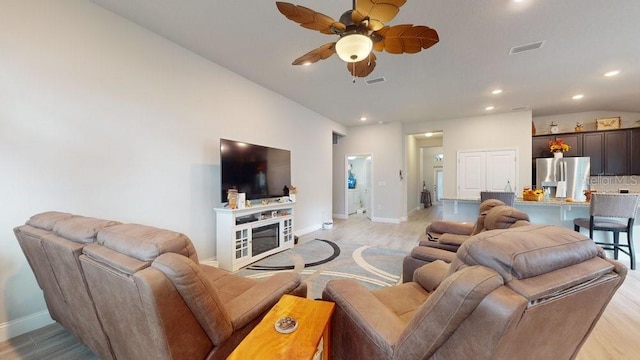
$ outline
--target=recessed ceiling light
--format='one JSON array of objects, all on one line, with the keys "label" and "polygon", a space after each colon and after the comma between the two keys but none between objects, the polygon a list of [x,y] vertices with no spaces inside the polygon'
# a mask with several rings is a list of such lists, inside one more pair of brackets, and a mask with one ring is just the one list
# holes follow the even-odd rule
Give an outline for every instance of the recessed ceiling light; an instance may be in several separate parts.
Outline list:
[{"label": "recessed ceiling light", "polygon": [[615,70],[607,72],[603,75],[606,77],[612,77],[618,75],[620,72],[620,70]]},{"label": "recessed ceiling light", "polygon": [[582,94],[576,94],[578,95],[574,95],[572,98],[572,99],[577,100],[579,100],[583,98],[585,96]]},{"label": "recessed ceiling light", "polygon": [[433,135],[433,133],[432,132],[428,132],[423,135],[426,137],[432,137]]},{"label": "recessed ceiling light", "polygon": [[367,117],[361,117],[360,120],[362,121],[366,121],[367,119]]},{"label": "recessed ceiling light", "polygon": [[301,65],[305,66],[309,66],[313,63],[309,62],[306,62]]},{"label": "recessed ceiling light", "polygon": [[502,93],[502,89],[496,89],[491,92],[491,93],[495,95]]},{"label": "recessed ceiling light", "polygon": [[494,109],[494,106],[489,106],[485,107],[485,110],[489,111]]},{"label": "recessed ceiling light", "polygon": [[514,2],[519,3],[525,1],[523,0],[513,0]]}]

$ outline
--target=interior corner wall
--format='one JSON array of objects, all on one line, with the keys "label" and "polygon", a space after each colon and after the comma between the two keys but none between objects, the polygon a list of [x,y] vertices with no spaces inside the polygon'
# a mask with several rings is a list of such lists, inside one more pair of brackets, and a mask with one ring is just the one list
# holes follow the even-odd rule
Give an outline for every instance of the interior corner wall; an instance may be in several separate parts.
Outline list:
[{"label": "interior corner wall", "polygon": [[518,149],[519,163],[517,183],[521,186],[529,184],[531,177],[531,130],[532,114],[530,110],[516,112],[456,119],[439,120],[417,123],[410,123],[402,125],[404,134],[413,134],[439,130],[443,130],[443,158],[444,198],[455,198],[457,194],[457,168],[456,164],[457,158],[457,152],[465,150],[469,151],[514,148]]},{"label": "interior corner wall", "polygon": [[347,209],[345,209],[345,189],[346,185],[345,172],[345,155],[372,154],[372,159],[372,217],[373,221],[398,223],[406,215],[406,211],[403,207],[404,202],[403,183],[399,176],[400,171],[405,172],[403,161],[404,148],[404,141],[402,131],[402,125],[398,123],[390,123],[347,128],[348,132],[333,147],[333,169],[334,183],[333,202],[334,214],[340,217],[346,217]]},{"label": "interior corner wall", "polygon": [[66,0],[48,1],[26,0],[5,0],[0,3],[0,191],[3,204],[0,217],[0,341],[43,324],[30,320],[46,314],[43,296],[11,230],[36,213],[53,210],[127,222],[135,222],[182,232],[192,239],[201,259],[214,257],[216,244],[214,207],[220,206],[219,137],[291,150],[292,182],[298,189],[295,223],[295,233],[320,228],[323,213],[332,214],[332,133],[345,133],[344,127],[87,1]]}]

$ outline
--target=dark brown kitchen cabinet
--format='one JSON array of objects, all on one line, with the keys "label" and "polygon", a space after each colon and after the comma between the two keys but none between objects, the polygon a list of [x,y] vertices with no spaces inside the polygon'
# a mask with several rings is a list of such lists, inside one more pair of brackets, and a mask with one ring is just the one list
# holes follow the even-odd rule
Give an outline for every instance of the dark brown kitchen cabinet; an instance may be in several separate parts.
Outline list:
[{"label": "dark brown kitchen cabinet", "polygon": [[[548,150],[548,141],[561,137],[572,149],[563,155],[567,157],[576,156],[590,157],[591,175],[640,175],[640,128],[589,132],[579,133],[551,134],[532,137],[532,158],[553,156]],[[535,171],[535,159],[534,161],[534,173]]]},{"label": "dark brown kitchen cabinet", "polygon": [[570,150],[562,155],[569,157],[574,157],[581,156],[582,152],[582,146],[583,138],[582,134],[575,133],[577,134],[565,134],[557,136],[556,135],[556,139],[559,138],[563,139],[565,143],[570,146]]},{"label": "dark brown kitchen cabinet", "polygon": [[630,141],[630,152],[629,150],[630,158],[630,175],[640,175],[640,128],[631,130]]},{"label": "dark brown kitchen cabinet", "polygon": [[555,139],[555,135],[550,135],[548,136],[537,136],[532,138],[532,157],[537,158],[552,157],[553,155],[549,150],[548,142]]},{"label": "dark brown kitchen cabinet", "polygon": [[630,131],[622,130],[624,131],[610,131],[604,132],[605,137],[604,154],[605,175],[626,175],[630,173],[629,164],[630,157],[629,148],[629,142]]},{"label": "dark brown kitchen cabinet", "polygon": [[581,156],[590,157],[590,175],[604,175],[605,166],[604,165],[604,133],[600,132],[596,132],[592,133],[584,133],[582,143],[583,147]]}]

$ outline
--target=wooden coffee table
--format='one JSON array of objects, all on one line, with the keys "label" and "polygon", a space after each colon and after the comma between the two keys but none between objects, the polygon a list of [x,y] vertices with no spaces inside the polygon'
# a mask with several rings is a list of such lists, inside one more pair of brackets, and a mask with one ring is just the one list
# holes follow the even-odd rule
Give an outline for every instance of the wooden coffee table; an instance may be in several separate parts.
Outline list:
[{"label": "wooden coffee table", "polygon": [[[325,301],[313,300],[290,295],[283,295],[279,301],[265,316],[261,321],[227,358],[229,360],[234,359],[238,360],[255,359],[320,359],[317,355],[321,353],[324,360],[329,359],[330,353],[330,319],[335,307],[334,303]],[[298,328],[290,334],[283,334],[276,331],[275,326],[276,321],[286,316],[295,318],[298,323]]]}]

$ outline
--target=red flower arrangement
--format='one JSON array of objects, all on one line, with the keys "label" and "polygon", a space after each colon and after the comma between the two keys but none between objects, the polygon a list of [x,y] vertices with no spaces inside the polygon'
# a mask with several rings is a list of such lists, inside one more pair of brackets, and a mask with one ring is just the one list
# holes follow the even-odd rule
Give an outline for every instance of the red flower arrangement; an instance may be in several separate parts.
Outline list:
[{"label": "red flower arrangement", "polygon": [[568,151],[572,148],[567,144],[566,144],[562,138],[557,138],[554,140],[549,140],[548,144],[549,146],[550,152],[563,152],[563,153]]}]

